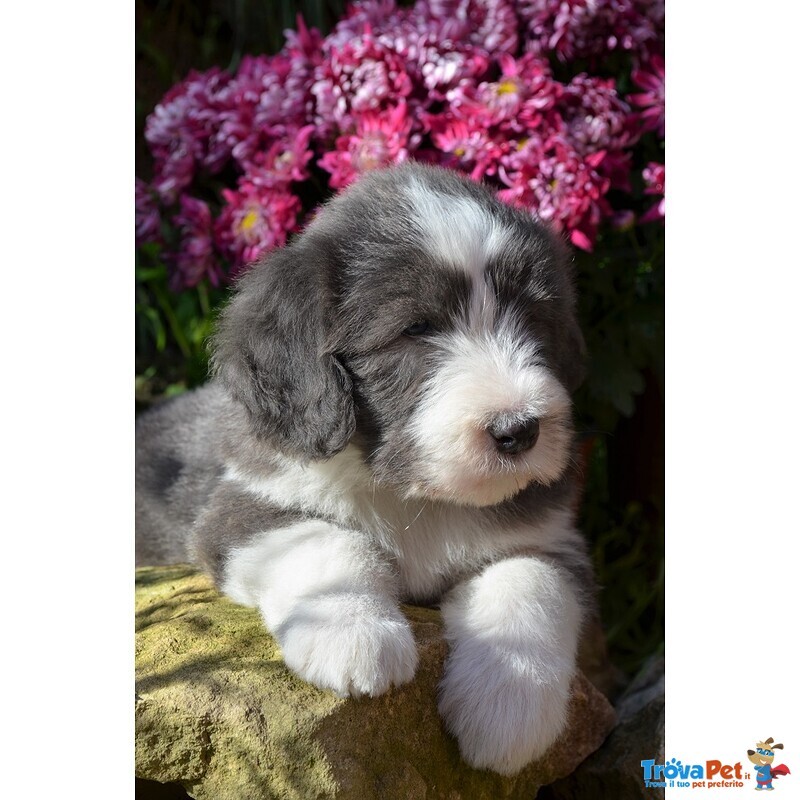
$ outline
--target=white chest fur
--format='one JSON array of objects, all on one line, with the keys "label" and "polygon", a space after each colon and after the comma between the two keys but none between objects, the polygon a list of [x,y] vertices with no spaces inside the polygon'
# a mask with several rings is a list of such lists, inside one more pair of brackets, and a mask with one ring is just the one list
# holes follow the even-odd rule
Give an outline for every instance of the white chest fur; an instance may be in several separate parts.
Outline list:
[{"label": "white chest fur", "polygon": [[265,476],[249,475],[235,465],[229,465],[225,477],[271,505],[333,522],[345,529],[354,529],[366,534],[389,558],[397,571],[404,599],[420,602],[436,599],[458,578],[502,556],[528,549],[551,550],[558,547],[558,541],[572,526],[567,512],[555,512],[536,524],[498,525],[492,513],[482,509],[414,499],[405,501],[392,492],[377,486],[355,448],[349,446],[344,452],[327,461],[304,465],[289,459],[282,459],[277,469]]}]

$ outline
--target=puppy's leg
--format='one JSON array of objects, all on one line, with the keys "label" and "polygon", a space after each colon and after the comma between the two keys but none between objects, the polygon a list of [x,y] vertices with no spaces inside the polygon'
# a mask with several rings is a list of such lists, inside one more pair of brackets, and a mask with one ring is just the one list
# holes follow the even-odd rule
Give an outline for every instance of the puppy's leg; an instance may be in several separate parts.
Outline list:
[{"label": "puppy's leg", "polygon": [[225,562],[222,590],[237,602],[259,606],[267,626],[279,641],[286,664],[304,680],[343,696],[379,695],[392,686],[412,680],[417,664],[417,653],[410,626],[398,608],[392,571],[359,532],[343,529],[321,520],[309,520],[259,534],[250,543],[232,550]]},{"label": "puppy's leg", "polygon": [[463,758],[473,766],[511,775],[545,752],[564,728],[571,679],[575,669],[576,648],[581,621],[580,601],[565,571],[548,561],[532,557],[516,557],[491,565],[479,575],[455,588],[442,606],[450,650],[440,691],[439,709],[448,728],[458,739]]}]

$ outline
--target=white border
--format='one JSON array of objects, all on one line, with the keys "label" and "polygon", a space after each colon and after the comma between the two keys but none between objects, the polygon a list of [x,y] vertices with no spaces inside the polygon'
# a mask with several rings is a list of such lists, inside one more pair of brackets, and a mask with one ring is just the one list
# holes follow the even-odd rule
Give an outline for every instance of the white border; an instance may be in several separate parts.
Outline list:
[{"label": "white border", "polygon": [[[666,756],[686,763],[714,758],[750,767],[745,751],[770,735],[787,746],[774,763],[785,761],[796,774],[776,781],[774,797],[794,797],[800,792],[800,716],[797,697],[797,568],[793,562],[798,527],[797,459],[800,452],[797,379],[800,266],[794,237],[798,230],[796,123],[787,124],[796,102],[797,12],[789,5],[770,0],[737,12],[729,2],[669,3],[667,10],[667,316],[666,541],[667,610],[666,645]],[[705,789],[700,797],[731,797],[755,791],[752,779],[741,789]],[[667,791],[667,798],[695,797],[698,790]]]},{"label": "white border", "polygon": [[2,258],[3,298],[0,327],[3,357],[2,504],[4,646],[2,662],[4,752],[4,793],[13,798],[81,790],[85,795],[133,796],[133,313],[134,5],[95,2],[7,4],[0,25],[0,68],[4,77],[2,128],[3,168]]},{"label": "white border", "polygon": [[[0,316],[5,400],[2,418],[5,645],[2,672],[7,739],[5,785],[18,797],[40,781],[133,795],[132,670],[132,285],[134,5],[87,2],[7,7],[0,28],[4,102],[3,310]],[[800,265],[797,258],[796,53],[797,11],[788,3],[770,0],[736,13],[729,2],[674,3],[668,5],[667,448],[667,756],[684,759],[738,758],[756,737],[774,736],[786,743],[783,759],[796,773],[777,782],[776,796],[791,797],[800,778],[800,719],[796,692],[797,588],[794,541],[798,531],[796,463],[800,447],[795,384]],[[733,797],[740,792],[724,790],[701,795]]]}]

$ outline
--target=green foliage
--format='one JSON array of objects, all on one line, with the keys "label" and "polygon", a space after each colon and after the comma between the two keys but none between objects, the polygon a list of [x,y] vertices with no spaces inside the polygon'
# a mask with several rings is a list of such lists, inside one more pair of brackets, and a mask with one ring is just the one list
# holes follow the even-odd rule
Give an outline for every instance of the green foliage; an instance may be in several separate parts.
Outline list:
[{"label": "green foliage", "polygon": [[629,675],[634,675],[649,656],[664,648],[664,543],[663,504],[654,499],[647,503],[632,501],[621,506],[612,501],[608,489],[608,452],[605,440],[600,438],[595,443],[587,469],[586,495],[581,508],[581,527],[590,539],[598,586],[602,619],[605,625],[609,650],[614,662]]},{"label": "green foliage", "polygon": [[[599,585],[602,617],[607,630],[609,650],[616,664],[632,676],[649,656],[664,647],[664,623],[663,486],[652,482],[644,492],[633,475],[648,459],[661,453],[657,443],[646,439],[639,442],[631,461],[613,455],[623,447],[623,426],[632,416],[654,413],[641,402],[647,381],[653,381],[663,409],[664,342],[664,242],[662,225],[635,226],[626,232],[605,232],[593,254],[580,253],[576,259],[580,317],[589,355],[587,379],[575,398],[578,427],[592,438],[593,446],[587,470],[584,500],[581,507],[581,528],[590,540]],[[663,436],[663,417],[654,421],[655,435]],[[612,492],[612,478],[618,487]]]},{"label": "green foliage", "polygon": [[224,290],[213,289],[205,281],[194,289],[175,293],[169,289],[167,268],[161,259],[161,247],[151,244],[138,249],[136,256],[136,395],[137,405],[147,405],[156,398],[178,394],[205,381],[208,375],[208,342],[214,327],[216,312],[224,296]]},{"label": "green foliage", "polygon": [[663,228],[657,224],[649,230],[640,226],[624,233],[610,232],[601,236],[595,254],[580,253],[577,258],[579,313],[589,355],[587,379],[576,400],[579,419],[589,430],[612,432],[620,416],[630,417],[636,409],[636,397],[644,391],[646,369],[658,376],[663,375],[664,329],[664,253]]}]

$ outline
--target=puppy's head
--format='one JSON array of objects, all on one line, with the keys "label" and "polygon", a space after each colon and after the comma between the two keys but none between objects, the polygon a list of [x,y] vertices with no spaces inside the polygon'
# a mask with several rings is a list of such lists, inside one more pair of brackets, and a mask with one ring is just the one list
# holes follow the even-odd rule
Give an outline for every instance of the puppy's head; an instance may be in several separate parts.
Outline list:
[{"label": "puppy's head", "polygon": [[214,365],[231,393],[246,406],[256,432],[288,455],[310,459],[331,457],[352,440],[360,449],[376,480],[406,495],[489,506],[513,495],[532,482],[551,483],[564,473],[571,449],[570,392],[581,382],[584,344],[574,314],[574,296],[564,250],[558,238],[528,215],[498,202],[489,190],[449,171],[411,164],[370,174],[329,203],[301,236],[244,275],[222,318],[215,344]]}]

